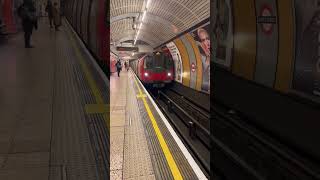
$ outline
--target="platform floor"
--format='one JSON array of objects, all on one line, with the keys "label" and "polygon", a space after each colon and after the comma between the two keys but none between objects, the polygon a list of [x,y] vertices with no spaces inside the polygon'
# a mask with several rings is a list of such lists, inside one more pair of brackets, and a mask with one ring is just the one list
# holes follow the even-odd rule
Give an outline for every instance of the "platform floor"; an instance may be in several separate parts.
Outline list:
[{"label": "platform floor", "polygon": [[139,112],[137,108],[137,104],[132,86],[130,88],[128,73],[123,71],[119,77],[115,74],[112,75],[110,79],[110,102],[111,106],[110,115],[111,119],[110,126],[111,130],[110,135],[111,150],[110,159],[111,157],[110,175],[112,180],[131,179],[145,179],[151,180],[155,179],[151,163],[151,159],[148,151],[146,138],[143,131],[143,126],[141,121]]},{"label": "platform floor", "polygon": [[[90,105],[97,104],[93,91],[88,82],[89,79],[96,84],[104,103],[108,103],[109,91],[104,86],[110,82],[104,82],[103,78],[98,76],[90,57],[75,36],[65,21],[59,32],[50,29],[46,19],[41,19],[39,23],[39,30],[34,32],[32,38],[32,44],[36,47],[32,49],[24,49],[23,33],[10,38],[7,44],[0,45],[0,180],[43,180],[47,179],[54,180],[66,179],[71,180],[83,180],[110,179],[107,171],[109,164],[106,154],[108,154],[108,134],[105,121],[110,112],[101,112],[95,113],[86,111]],[[98,137],[105,137],[104,143]]]},{"label": "platform floor", "polygon": [[176,134],[172,133],[173,129],[169,130],[168,125],[159,111],[147,95],[147,93],[131,70],[127,72],[128,71],[122,70],[119,78],[116,73],[112,74],[110,78],[111,130],[110,136],[111,148],[111,179],[150,179],[165,180],[176,179],[187,179],[191,180],[200,179],[206,179],[206,178],[190,154],[188,154],[187,150],[181,141],[176,141],[180,138]]}]

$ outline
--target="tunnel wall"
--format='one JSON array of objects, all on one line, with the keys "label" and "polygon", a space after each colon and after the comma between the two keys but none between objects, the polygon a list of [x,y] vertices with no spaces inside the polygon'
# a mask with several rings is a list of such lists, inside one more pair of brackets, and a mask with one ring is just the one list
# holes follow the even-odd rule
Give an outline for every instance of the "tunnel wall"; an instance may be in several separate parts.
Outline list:
[{"label": "tunnel wall", "polygon": [[302,95],[308,98],[319,101],[320,95],[320,63],[318,43],[319,35],[319,25],[316,25],[316,20],[320,18],[320,5],[319,1],[315,0],[306,1],[302,0],[252,0],[234,1],[227,0],[214,3],[213,11],[218,12],[213,20],[213,35],[214,43],[212,49],[215,63],[235,75],[242,78],[283,93],[288,94]]},{"label": "tunnel wall", "polygon": [[109,53],[110,47],[109,48],[110,43],[109,42],[110,26],[108,13],[109,7],[109,3],[104,0],[66,0],[64,6],[65,11],[64,13],[68,21],[77,33],[91,53],[97,60],[100,66],[107,75],[109,75],[110,71],[109,67],[110,59]]},{"label": "tunnel wall", "polygon": [[195,29],[194,29],[189,32],[182,35],[168,43],[161,48],[168,49],[173,57],[175,69],[175,81],[182,84],[187,87],[206,93],[210,94],[210,45],[208,47],[202,44],[199,36],[199,32],[204,30],[207,38],[210,44],[209,29],[211,23],[207,22]]}]

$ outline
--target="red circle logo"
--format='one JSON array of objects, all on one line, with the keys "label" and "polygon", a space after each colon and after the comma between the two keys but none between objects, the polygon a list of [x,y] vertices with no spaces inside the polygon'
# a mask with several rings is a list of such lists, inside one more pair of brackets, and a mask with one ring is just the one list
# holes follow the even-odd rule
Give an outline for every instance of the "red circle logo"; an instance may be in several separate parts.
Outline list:
[{"label": "red circle logo", "polygon": [[191,71],[194,72],[195,72],[196,67],[194,63],[192,63],[191,66]]},{"label": "red circle logo", "polygon": [[[260,16],[267,17],[271,16],[273,15],[271,7],[267,5],[264,5],[261,10],[260,15]],[[262,30],[263,32],[269,35],[270,34],[272,33],[273,29],[273,24],[269,23],[263,23],[261,24]]]}]

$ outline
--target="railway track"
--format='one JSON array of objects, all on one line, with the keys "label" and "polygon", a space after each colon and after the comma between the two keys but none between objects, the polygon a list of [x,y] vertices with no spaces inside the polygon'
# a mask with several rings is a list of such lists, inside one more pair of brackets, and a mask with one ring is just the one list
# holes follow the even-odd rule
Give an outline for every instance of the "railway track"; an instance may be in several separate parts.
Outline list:
[{"label": "railway track", "polygon": [[174,127],[195,158],[198,162],[203,170],[209,175],[210,171],[210,113],[201,107],[197,106],[196,104],[191,101],[187,99],[182,95],[174,91],[169,89],[165,90],[153,89],[147,89],[157,104],[164,113],[170,122]]}]

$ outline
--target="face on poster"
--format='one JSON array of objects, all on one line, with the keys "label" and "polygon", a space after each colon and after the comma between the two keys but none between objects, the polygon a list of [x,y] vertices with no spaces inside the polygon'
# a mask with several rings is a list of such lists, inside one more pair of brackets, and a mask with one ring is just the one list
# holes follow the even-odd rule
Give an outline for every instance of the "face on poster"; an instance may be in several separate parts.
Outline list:
[{"label": "face on poster", "polygon": [[195,38],[193,39],[197,42],[199,50],[201,55],[202,67],[202,85],[201,87],[202,91],[209,92],[210,90],[210,63],[211,45],[210,38],[209,34],[210,24],[208,23],[203,26],[192,32],[191,35]]},{"label": "face on poster", "polygon": [[292,87],[296,90],[312,96],[320,96],[320,0],[311,0],[307,1],[301,0],[295,0],[296,34],[296,54]]}]

